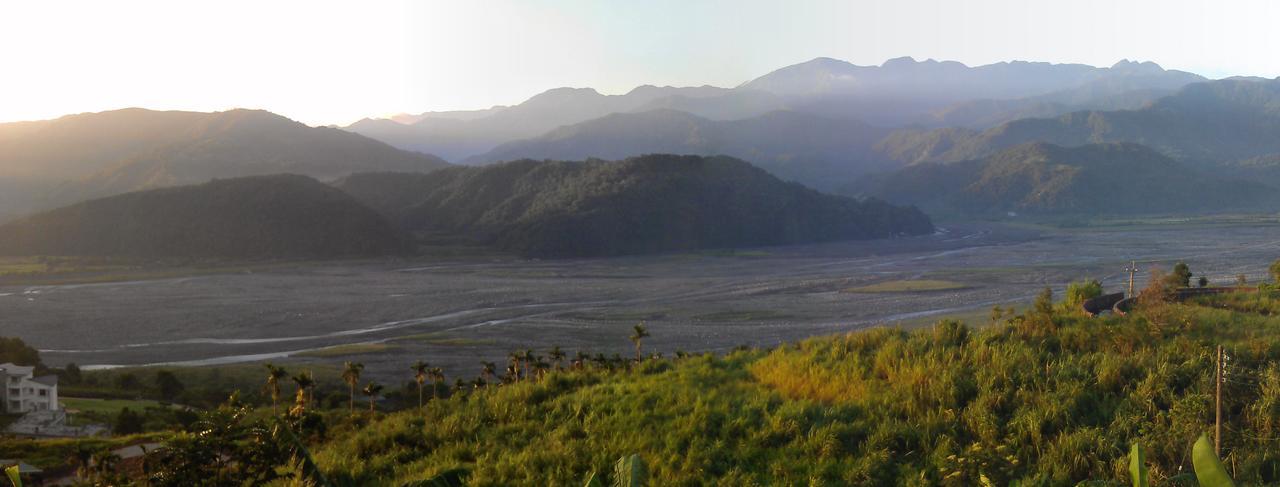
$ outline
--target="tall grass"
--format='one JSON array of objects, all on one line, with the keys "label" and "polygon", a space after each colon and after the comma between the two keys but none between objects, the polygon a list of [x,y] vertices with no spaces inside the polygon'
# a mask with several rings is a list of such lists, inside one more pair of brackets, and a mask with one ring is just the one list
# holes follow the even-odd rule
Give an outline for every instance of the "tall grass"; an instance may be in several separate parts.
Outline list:
[{"label": "tall grass", "polygon": [[813,339],[768,350],[741,351],[722,357],[703,355],[676,361],[648,361],[633,371],[556,372],[540,382],[522,382],[430,402],[424,412],[396,413],[362,426],[338,427],[316,451],[317,462],[339,483],[396,485],[462,466],[471,472],[470,485],[576,485],[591,471],[605,471],[622,455],[637,453],[651,467],[651,485],[975,485],[1021,481],[1028,485],[1072,485],[1085,480],[1121,482],[1128,478],[1128,450],[1133,443],[1144,445],[1150,477],[1155,484],[1191,470],[1191,444],[1213,424],[1213,347],[1224,344],[1231,358],[1224,394],[1224,456],[1243,485],[1280,481],[1280,368],[1280,318],[1198,305],[1161,305],[1123,317],[1093,319],[1066,312],[1029,312],[978,330],[950,320],[920,331],[878,329]]}]

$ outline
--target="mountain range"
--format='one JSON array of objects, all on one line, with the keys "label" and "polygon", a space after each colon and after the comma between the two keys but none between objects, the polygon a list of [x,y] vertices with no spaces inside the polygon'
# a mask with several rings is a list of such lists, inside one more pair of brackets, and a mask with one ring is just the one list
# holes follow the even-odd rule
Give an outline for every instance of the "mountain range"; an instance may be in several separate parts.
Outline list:
[{"label": "mountain range", "polygon": [[[1187,84],[1206,80],[1194,74],[1164,69],[1153,63],[1121,62],[1107,69],[1071,64],[1016,62],[969,67],[959,63],[897,58],[878,66],[860,66],[828,58],[819,58],[771,72],[731,89],[706,86],[685,88],[642,86],[623,95],[603,95],[591,89],[558,88],[544,92],[519,105],[475,111],[440,112],[363,120],[345,128],[405,149],[438,154],[454,162],[487,162],[494,159],[493,150],[510,155],[511,143],[524,139],[548,137],[561,127],[595,122],[618,115],[637,114],[653,110],[674,110],[712,121],[746,120],[783,110],[830,119],[853,120],[881,128],[959,126],[981,129],[1026,116],[1053,116],[1085,109],[1124,109],[1140,107]],[[788,140],[766,140],[763,145],[788,145]],[[656,146],[638,153],[661,152]]]},{"label": "mountain range", "polygon": [[428,171],[449,165],[438,157],[404,151],[364,136],[333,128],[314,128],[265,111],[240,110],[212,113],[128,109],[66,116],[54,120],[0,124],[0,190],[0,217],[136,190],[204,182],[211,179],[285,173],[332,179],[361,171]]},{"label": "mountain range", "polygon": [[1097,215],[1199,213],[1245,209],[1275,209],[1280,200],[1273,189],[1257,182],[1231,180],[1191,168],[1148,147],[1132,143],[1108,143],[1066,147],[1040,142],[1031,142],[1009,148],[983,158],[950,163],[923,162],[889,173],[863,178],[849,192],[886,199],[893,203],[917,205],[937,214],[995,215],[1010,213]]}]

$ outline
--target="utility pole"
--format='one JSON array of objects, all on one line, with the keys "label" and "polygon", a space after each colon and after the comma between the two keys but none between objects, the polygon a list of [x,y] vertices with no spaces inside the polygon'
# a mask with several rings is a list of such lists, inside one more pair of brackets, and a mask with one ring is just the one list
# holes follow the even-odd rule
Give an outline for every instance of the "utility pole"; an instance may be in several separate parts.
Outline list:
[{"label": "utility pole", "polygon": [[1214,439],[1215,449],[1215,453],[1220,459],[1221,455],[1221,424],[1222,420],[1221,411],[1221,395],[1223,371],[1223,349],[1221,345],[1217,346],[1216,364],[1216,373],[1215,384],[1216,388],[1215,397],[1215,434]]},{"label": "utility pole", "polygon": [[1128,297],[1132,298],[1134,295],[1134,285],[1135,275],[1138,270],[1136,266],[1136,261],[1131,261],[1130,265],[1123,270],[1127,271],[1129,274]]}]

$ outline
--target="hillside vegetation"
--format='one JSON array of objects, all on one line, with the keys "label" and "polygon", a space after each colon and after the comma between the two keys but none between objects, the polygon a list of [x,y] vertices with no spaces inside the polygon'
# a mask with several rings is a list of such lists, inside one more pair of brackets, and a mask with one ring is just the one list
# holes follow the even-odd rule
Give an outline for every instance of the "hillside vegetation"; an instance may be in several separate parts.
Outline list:
[{"label": "hillside vegetation", "polygon": [[1068,148],[1045,143],[1027,143],[981,159],[947,164],[931,163],[916,164],[891,173],[870,177],[853,187],[852,192],[879,197],[895,203],[919,205],[930,210],[975,214],[1015,212],[1088,215],[1111,214],[1199,212],[1275,206],[1277,201],[1270,188],[1255,182],[1226,180],[1188,167],[1144,146],[1129,143],[1097,144]]},{"label": "hillside vegetation", "polygon": [[31,216],[0,226],[0,255],[30,255],[229,258],[296,258],[383,255],[410,251],[407,238],[377,213],[338,190],[304,176],[280,175],[218,180],[199,185],[141,191],[86,202]]},{"label": "hillside vegetation", "polygon": [[1126,317],[1086,318],[1070,307],[1040,304],[1017,316],[1004,315],[980,330],[949,320],[916,332],[883,328],[758,350],[670,359],[650,359],[629,371],[585,363],[581,371],[552,372],[544,378],[479,389],[429,403],[424,413],[409,411],[330,432],[329,440],[313,450],[322,469],[337,481],[365,485],[398,485],[456,467],[471,470],[470,485],[578,485],[588,472],[604,470],[622,455],[637,453],[649,464],[652,485],[1011,485],[1070,486],[1088,480],[1127,486],[1129,445],[1142,444],[1154,486],[1188,479],[1192,442],[1213,425],[1214,346],[1224,345],[1230,358],[1229,378],[1223,392],[1224,450],[1236,480],[1246,485],[1280,482],[1280,462],[1272,443],[1280,434],[1280,318],[1192,305],[1158,304]]},{"label": "hillside vegetation", "polygon": [[474,235],[503,249],[535,256],[596,256],[787,244],[887,237],[927,233],[933,229],[927,217],[915,209],[898,207],[874,200],[863,201],[823,194],[793,183],[787,183],[740,160],[724,157],[653,155],[612,162],[595,160],[578,162],[524,160],[478,168],[455,167],[420,176],[397,174],[360,174],[342,180],[337,186],[414,231],[452,232]]}]

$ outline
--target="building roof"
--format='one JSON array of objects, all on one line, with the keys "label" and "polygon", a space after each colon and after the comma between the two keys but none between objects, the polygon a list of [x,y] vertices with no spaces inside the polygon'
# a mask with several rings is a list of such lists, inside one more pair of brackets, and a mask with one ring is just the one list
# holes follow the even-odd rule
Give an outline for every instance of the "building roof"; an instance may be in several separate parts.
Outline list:
[{"label": "building roof", "polygon": [[57,386],[58,382],[58,377],[55,375],[45,375],[47,376],[36,377],[30,380],[48,386]]},{"label": "building roof", "polygon": [[28,366],[21,366],[11,363],[0,364],[0,370],[3,370],[6,374],[11,375],[25,376],[33,374],[34,370],[34,367]]}]

